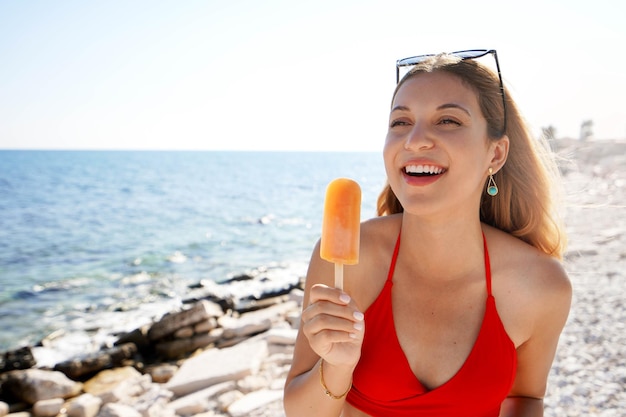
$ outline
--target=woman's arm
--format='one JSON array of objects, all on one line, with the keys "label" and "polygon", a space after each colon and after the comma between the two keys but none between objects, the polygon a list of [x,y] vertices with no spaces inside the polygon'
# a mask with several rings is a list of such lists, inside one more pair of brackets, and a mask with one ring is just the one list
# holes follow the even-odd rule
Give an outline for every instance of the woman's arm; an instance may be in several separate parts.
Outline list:
[{"label": "woman's arm", "polygon": [[500,417],[523,417],[521,416],[536,417],[543,416],[544,405],[543,404],[543,399],[539,398],[517,397],[508,397],[503,403],[501,408]]},{"label": "woman's arm", "polygon": [[528,281],[534,287],[531,291],[532,297],[526,309],[528,313],[530,332],[529,338],[517,348],[518,364],[515,381],[509,396],[503,403],[501,410],[500,417],[543,417],[543,398],[546,391],[548,375],[553,362],[560,334],[566,322],[570,310],[572,291],[570,282],[560,263],[550,258],[539,263],[534,271],[536,278]]},{"label": "woman's arm", "polygon": [[304,303],[300,327],[296,341],[292,365],[286,381],[284,393],[284,405],[287,416],[301,417],[340,416],[345,402],[345,396],[351,385],[352,373],[358,362],[364,333],[363,315],[358,309],[354,301],[346,293],[331,287],[333,279],[333,265],[319,258],[319,244],[315,250],[310,263],[306,281]]}]

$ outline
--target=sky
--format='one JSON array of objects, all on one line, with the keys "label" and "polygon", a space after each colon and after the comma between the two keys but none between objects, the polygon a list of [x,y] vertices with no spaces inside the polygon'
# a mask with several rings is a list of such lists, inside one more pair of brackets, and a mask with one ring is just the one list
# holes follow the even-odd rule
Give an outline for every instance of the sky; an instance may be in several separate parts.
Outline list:
[{"label": "sky", "polygon": [[520,2],[481,0],[416,1],[370,0],[198,0],[22,1],[0,0],[0,149],[100,149],[378,151],[383,148],[390,102],[395,83],[395,60],[408,56],[466,49],[497,48],[503,79],[534,132],[539,133],[543,127],[554,126],[557,137],[578,137],[583,120],[591,120],[596,139],[626,139],[626,54],[621,51],[626,41],[626,3],[619,0],[531,0]]}]

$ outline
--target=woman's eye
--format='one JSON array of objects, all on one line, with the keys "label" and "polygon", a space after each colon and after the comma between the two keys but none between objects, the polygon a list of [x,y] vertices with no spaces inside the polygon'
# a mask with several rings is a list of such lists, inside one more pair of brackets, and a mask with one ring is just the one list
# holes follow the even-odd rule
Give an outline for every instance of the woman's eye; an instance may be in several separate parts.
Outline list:
[{"label": "woman's eye", "polygon": [[454,119],[448,118],[444,118],[439,121],[440,124],[449,125],[453,125],[460,126],[461,124],[461,123]]},{"label": "woman's eye", "polygon": [[391,120],[390,127],[393,127],[391,128],[398,126],[404,126],[408,124],[409,123],[403,120],[393,120],[392,122]]}]

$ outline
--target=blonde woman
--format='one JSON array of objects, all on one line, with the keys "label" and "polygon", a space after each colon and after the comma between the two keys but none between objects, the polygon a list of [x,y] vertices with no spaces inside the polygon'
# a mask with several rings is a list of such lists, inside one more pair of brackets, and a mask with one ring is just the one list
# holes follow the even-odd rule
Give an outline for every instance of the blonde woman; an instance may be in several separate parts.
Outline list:
[{"label": "blonde woman", "polygon": [[[305,300],[292,366],[286,382],[284,403],[287,416],[375,416],[380,417],[435,416],[458,417],[542,416],[548,374],[571,303],[571,285],[560,261],[565,242],[563,230],[553,215],[552,188],[555,169],[542,147],[531,136],[503,83],[495,50],[472,50],[447,54],[418,56],[398,61],[397,67],[410,67],[394,91],[383,155],[389,184],[379,198],[379,217],[362,223],[360,264],[346,269],[344,291],[332,288],[333,266],[319,257],[319,245],[315,248],[307,276]],[[495,73],[475,59],[492,54],[499,69]]]}]

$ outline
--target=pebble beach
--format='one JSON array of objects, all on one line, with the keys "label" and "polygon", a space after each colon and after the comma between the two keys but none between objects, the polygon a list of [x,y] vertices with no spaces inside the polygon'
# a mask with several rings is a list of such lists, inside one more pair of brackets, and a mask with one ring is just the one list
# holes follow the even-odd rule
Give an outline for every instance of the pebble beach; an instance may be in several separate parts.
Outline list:
[{"label": "pebble beach", "polygon": [[626,416],[626,142],[584,142],[563,140],[555,143],[557,153],[561,158],[565,190],[566,211],[565,218],[569,242],[564,262],[573,286],[573,297],[570,315],[562,335],[554,364],[550,375],[547,395],[545,416]]},{"label": "pebble beach", "polygon": [[[564,264],[572,282],[574,294],[570,316],[563,332],[549,380],[545,404],[545,416],[626,416],[626,141],[580,141],[560,139],[550,143],[559,157],[564,181],[565,219],[569,242]],[[123,377],[101,376],[98,389],[88,390],[95,384],[68,382],[68,391],[55,391],[56,397],[39,393],[36,401],[0,402],[0,415],[50,417],[67,415],[72,417],[119,416],[167,417],[199,415],[204,417],[219,416],[283,417],[282,388],[290,363],[302,294],[295,288],[277,304],[235,317],[212,317],[221,333],[230,331],[233,335],[218,349],[213,346],[197,350],[186,358],[162,364],[157,371],[139,373],[132,366],[118,367]],[[201,379],[195,376],[203,366],[209,368]],[[102,378],[109,380],[107,387],[102,389]],[[134,389],[129,391],[129,381],[133,382]],[[229,367],[239,372],[228,372]]]}]

